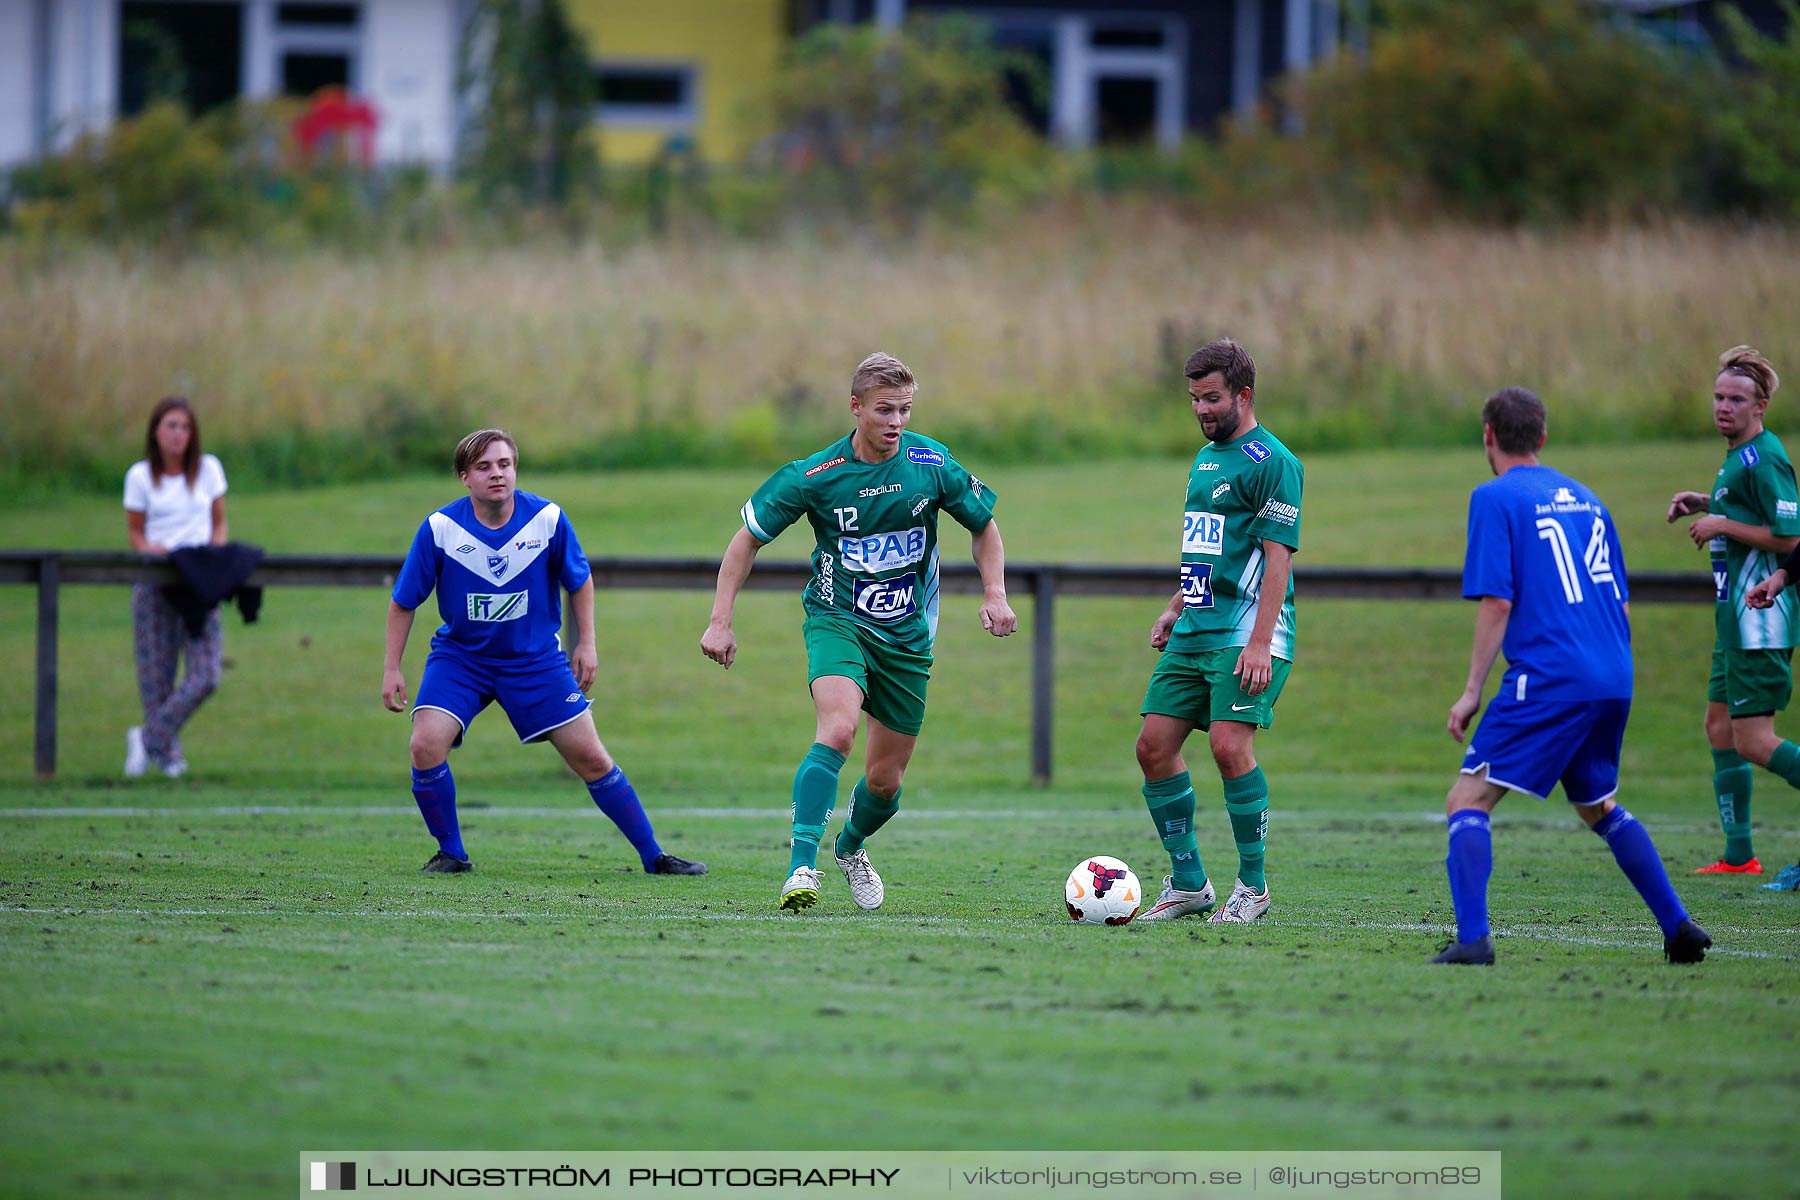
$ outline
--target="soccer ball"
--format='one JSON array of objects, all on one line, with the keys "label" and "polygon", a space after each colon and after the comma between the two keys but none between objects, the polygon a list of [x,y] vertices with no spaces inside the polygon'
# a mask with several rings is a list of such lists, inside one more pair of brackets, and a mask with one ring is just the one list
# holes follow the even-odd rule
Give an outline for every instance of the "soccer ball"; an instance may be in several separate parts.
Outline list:
[{"label": "soccer ball", "polygon": [[1101,855],[1082,858],[1071,871],[1065,883],[1065,899],[1069,918],[1080,923],[1115,926],[1127,924],[1135,917],[1141,904],[1142,890],[1137,877],[1126,864],[1117,858]]}]

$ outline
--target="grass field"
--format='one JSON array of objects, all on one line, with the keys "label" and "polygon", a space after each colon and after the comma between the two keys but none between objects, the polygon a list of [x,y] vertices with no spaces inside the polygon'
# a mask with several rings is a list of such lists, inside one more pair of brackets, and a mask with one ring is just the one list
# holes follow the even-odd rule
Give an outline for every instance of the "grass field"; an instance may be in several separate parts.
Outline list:
[{"label": "grass field", "polygon": [[[1450,928],[1440,802],[1458,759],[1441,721],[1466,669],[1469,605],[1301,601],[1300,662],[1259,753],[1272,782],[1271,916],[1256,927],[1070,927],[1056,893],[1078,855],[1118,853],[1152,884],[1164,872],[1130,759],[1154,602],[1068,599],[1059,606],[1057,784],[1045,791],[1026,784],[1026,644],[981,636],[969,597],[948,599],[930,717],[900,817],[870,848],[890,890],[879,914],[857,913],[833,875],[820,908],[798,919],[772,910],[785,858],[787,784],[810,729],[792,596],[753,593],[740,604],[740,666],[723,675],[696,652],[709,598],[699,593],[623,593],[601,599],[600,728],[643,792],[668,848],[713,864],[706,880],[651,880],[547,751],[517,749],[498,714],[483,717],[456,761],[473,876],[418,876],[431,847],[405,788],[404,721],[378,709],[382,595],[377,589],[272,592],[258,626],[228,625],[226,683],[186,736],[193,777],[128,786],[116,779],[122,732],[135,713],[124,590],[82,587],[64,592],[62,774],[53,786],[30,781],[30,695],[0,694],[0,1058],[9,1110],[0,1127],[0,1195],[262,1195],[290,1189],[300,1148],[831,1148],[1500,1149],[1510,1195],[1775,1195],[1795,1174],[1791,1106],[1800,1077],[1793,992],[1800,942],[1794,898],[1685,874],[1719,846],[1699,718],[1710,610],[1643,605],[1635,614],[1639,674],[1622,798],[1650,827],[1689,905],[1720,946],[1699,969],[1665,967],[1653,923],[1600,844],[1558,802],[1508,801],[1497,814],[1493,905],[1501,962],[1494,971],[1447,973],[1423,965]],[[1456,564],[1466,491],[1486,470],[1473,449],[1309,458],[1304,562]],[[1013,560],[1167,560],[1183,465],[1154,460],[989,472]],[[717,554],[761,469],[534,478],[527,447],[525,486],[563,501],[591,554]],[[453,481],[406,480],[305,493],[232,495],[233,533],[281,551],[400,552],[422,514],[452,495]],[[1699,554],[1660,518],[1668,492],[1710,479],[1717,443],[1663,444],[1552,455],[1612,500],[1631,567],[1703,570]],[[7,535],[16,545],[115,546],[124,540],[115,499],[24,510]],[[1758,849],[1768,862],[1800,851],[1794,794],[1765,775],[1757,791]],[[1200,846],[1215,876],[1230,877],[1228,828],[1204,783]],[[4,662],[30,662],[29,592],[15,588],[0,633]],[[1094,1077],[1116,1081],[1112,1122],[1077,1097]]]}]

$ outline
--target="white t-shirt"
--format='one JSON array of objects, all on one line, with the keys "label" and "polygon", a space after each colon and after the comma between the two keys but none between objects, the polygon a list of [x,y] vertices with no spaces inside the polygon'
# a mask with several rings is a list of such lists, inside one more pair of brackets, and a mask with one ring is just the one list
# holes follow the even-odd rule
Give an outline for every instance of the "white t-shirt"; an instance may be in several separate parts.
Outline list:
[{"label": "white t-shirt", "polygon": [[210,454],[202,454],[194,486],[190,488],[184,475],[162,475],[152,487],[149,463],[140,460],[129,469],[125,477],[123,505],[126,511],[146,513],[145,535],[148,543],[170,549],[209,544],[212,536],[211,504],[228,490],[220,460]]}]

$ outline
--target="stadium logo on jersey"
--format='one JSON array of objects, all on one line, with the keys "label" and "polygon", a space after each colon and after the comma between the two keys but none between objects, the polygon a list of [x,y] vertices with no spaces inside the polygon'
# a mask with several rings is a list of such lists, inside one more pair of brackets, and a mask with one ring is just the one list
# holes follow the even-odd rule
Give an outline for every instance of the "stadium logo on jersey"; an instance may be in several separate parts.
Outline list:
[{"label": "stadium logo on jersey", "polygon": [[1266,519],[1293,527],[1297,522],[1300,510],[1297,506],[1271,499],[1263,507],[1258,514],[1259,519]]},{"label": "stadium logo on jersey", "polygon": [[869,488],[861,489],[858,493],[858,497],[864,499],[888,494],[902,490],[902,485],[898,483],[892,483],[876,488]]},{"label": "stadium logo on jersey", "polygon": [[1272,453],[1267,447],[1258,441],[1253,440],[1244,444],[1241,448],[1254,462],[1261,463],[1268,460]]},{"label": "stadium logo on jersey", "polygon": [[1220,470],[1222,465],[1215,461],[1200,461],[1195,464],[1194,471],[1196,473],[1204,471],[1208,472]]},{"label": "stadium logo on jersey", "polygon": [[1209,580],[1214,566],[1208,563],[1191,563],[1183,562],[1180,571],[1180,584],[1186,608],[1212,608],[1214,604],[1214,593]]},{"label": "stadium logo on jersey", "polygon": [[925,447],[914,446],[907,449],[907,457],[909,461],[916,464],[936,466],[941,467],[945,465],[945,456],[941,452]]},{"label": "stadium logo on jersey", "polygon": [[528,592],[522,591],[508,594],[481,594],[471,593],[466,596],[468,620],[489,623],[516,620],[528,615]]},{"label": "stadium logo on jersey", "polygon": [[476,546],[470,543],[466,543],[456,548],[456,553],[465,555],[473,553],[477,550]]},{"label": "stadium logo on jersey", "polygon": [[1223,552],[1224,517],[1209,512],[1189,511],[1184,514],[1182,549],[1183,555],[1192,554],[1219,555]]},{"label": "stadium logo on jersey", "polygon": [[842,464],[847,461],[846,456],[840,455],[817,465],[805,471],[804,475],[808,477],[812,476]]},{"label": "stadium logo on jersey", "polygon": [[1211,493],[1210,499],[1215,502],[1224,494],[1231,490],[1231,485],[1227,480],[1214,487]]},{"label": "stadium logo on jersey", "polygon": [[509,560],[509,556],[504,554],[490,554],[487,558],[487,566],[490,573],[497,579],[503,578],[506,574]]},{"label": "stadium logo on jersey", "polygon": [[915,596],[916,577],[911,572],[899,577],[886,580],[856,580],[854,587],[854,607],[859,614],[873,621],[886,622],[897,621],[918,611]]},{"label": "stadium logo on jersey", "polygon": [[925,554],[926,532],[923,526],[916,526],[908,530],[868,536],[845,535],[838,539],[839,553],[846,569],[872,574],[881,574],[907,567],[921,561]]},{"label": "stadium logo on jersey", "polygon": [[1747,468],[1752,468],[1759,462],[1760,456],[1754,446],[1745,445],[1738,452],[1743,465]]}]

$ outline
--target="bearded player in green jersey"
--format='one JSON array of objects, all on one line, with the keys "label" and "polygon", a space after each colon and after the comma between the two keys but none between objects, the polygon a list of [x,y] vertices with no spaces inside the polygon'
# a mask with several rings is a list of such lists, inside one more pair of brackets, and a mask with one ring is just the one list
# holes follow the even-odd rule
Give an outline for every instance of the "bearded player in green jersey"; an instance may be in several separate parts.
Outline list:
[{"label": "bearded player in green jersey", "polygon": [[992,514],[996,495],[936,442],[908,431],[917,387],[912,373],[897,358],[879,352],[862,361],[853,377],[849,408],[857,424],[850,435],[779,470],[756,491],[741,511],[743,523],[722,559],[710,624],[701,639],[702,653],[729,670],[738,649],[731,622],[734,602],[761,548],[802,517],[810,522],[816,541],[811,579],[803,594],[809,684],[816,710],[816,735],[793,781],[792,856],[779,907],[798,912],[818,900],[817,851],[836,799],[839,773],[853,747],[860,712],[869,714],[864,776],[856,783],[834,854],[857,906],[871,911],[883,903],[885,889],[862,844],[897,813],[903,777],[922,725],[939,605],[938,511],[943,510],[969,531],[985,595],[978,613],[983,627],[998,638],[1013,633],[1018,623],[1005,595],[1003,542]]},{"label": "bearded player in green jersey", "polygon": [[[1710,550],[1716,594],[1716,633],[1704,724],[1715,765],[1713,781],[1726,843],[1722,858],[1695,873],[1727,875],[1760,875],[1763,869],[1752,848],[1750,806],[1754,763],[1800,787],[1800,746],[1774,733],[1774,714],[1786,708],[1792,693],[1791,657],[1800,631],[1800,609],[1793,594],[1761,587],[1800,541],[1800,496],[1793,467],[1780,441],[1764,427],[1764,413],[1780,381],[1771,363],[1750,346],[1736,346],[1721,355],[1713,386],[1712,415],[1729,448],[1710,493],[1681,492],[1671,497],[1667,521],[1704,512],[1688,529],[1695,546]],[[1800,870],[1789,876],[1800,885]]]},{"label": "bearded player in green jersey", "polygon": [[1197,454],[1188,479],[1182,541],[1180,589],[1152,626],[1151,646],[1162,652],[1147,687],[1136,754],[1144,776],[1143,795],[1173,868],[1157,900],[1139,920],[1165,920],[1213,912],[1217,896],[1200,860],[1193,825],[1195,794],[1181,751],[1188,734],[1196,727],[1207,731],[1238,853],[1237,879],[1229,899],[1209,918],[1216,923],[1246,923],[1259,919],[1270,906],[1264,863],[1269,788],[1254,755],[1254,732],[1271,725],[1273,708],[1290,671],[1295,631],[1290,559],[1298,547],[1304,469],[1298,459],[1257,420],[1254,401],[1255,365],[1247,351],[1224,337],[1204,345],[1187,359],[1185,370],[1194,414],[1209,442]]}]

